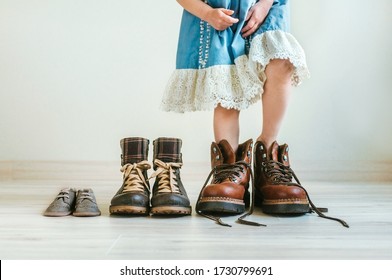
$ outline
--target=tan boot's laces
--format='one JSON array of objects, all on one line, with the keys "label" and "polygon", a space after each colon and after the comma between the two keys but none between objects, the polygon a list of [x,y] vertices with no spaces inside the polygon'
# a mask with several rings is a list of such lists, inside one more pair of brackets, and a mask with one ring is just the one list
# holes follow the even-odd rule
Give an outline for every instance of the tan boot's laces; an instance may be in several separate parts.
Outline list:
[{"label": "tan boot's laces", "polygon": [[149,191],[149,187],[147,183],[143,174],[143,171],[145,171],[151,168],[151,165],[147,162],[149,161],[140,161],[142,162],[131,164],[126,164],[120,169],[123,174],[124,183],[124,187],[123,191],[126,192],[132,192],[134,191],[139,192],[139,191],[143,192],[145,187]]},{"label": "tan boot's laces", "polygon": [[182,165],[182,163],[166,163],[158,159],[154,159],[154,163],[157,167],[157,170],[153,173],[149,179],[160,176],[159,177],[160,179],[158,187],[158,192],[163,193],[180,193],[175,172],[175,168],[180,168]]}]

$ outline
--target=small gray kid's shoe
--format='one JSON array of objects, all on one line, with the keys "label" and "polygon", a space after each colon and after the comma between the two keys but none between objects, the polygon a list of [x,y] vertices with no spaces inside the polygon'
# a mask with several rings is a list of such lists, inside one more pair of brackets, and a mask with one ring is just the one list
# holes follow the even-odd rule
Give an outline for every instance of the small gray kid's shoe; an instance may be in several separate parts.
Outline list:
[{"label": "small gray kid's shoe", "polygon": [[82,190],[78,190],[76,200],[75,210],[73,212],[73,216],[82,217],[90,217],[102,215],[98,207],[95,196],[92,189],[80,189]]},{"label": "small gray kid's shoe", "polygon": [[59,217],[66,216],[71,214],[74,208],[76,199],[76,190],[72,188],[63,188],[59,193],[54,200],[48,207],[44,213],[43,215],[45,216],[54,217]]}]

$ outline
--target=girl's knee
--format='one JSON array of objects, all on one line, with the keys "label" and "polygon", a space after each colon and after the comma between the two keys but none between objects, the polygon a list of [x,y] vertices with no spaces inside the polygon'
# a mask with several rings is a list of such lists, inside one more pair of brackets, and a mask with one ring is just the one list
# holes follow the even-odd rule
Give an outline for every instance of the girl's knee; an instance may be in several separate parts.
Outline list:
[{"label": "girl's knee", "polygon": [[217,115],[222,115],[236,117],[239,115],[240,111],[235,109],[228,109],[224,107],[222,107],[219,103],[218,105],[214,110],[214,114]]},{"label": "girl's knee", "polygon": [[272,59],[267,66],[266,71],[267,76],[269,75],[267,74],[274,75],[278,75],[276,76],[283,78],[285,77],[290,79],[294,71],[294,67],[290,60],[286,59]]}]

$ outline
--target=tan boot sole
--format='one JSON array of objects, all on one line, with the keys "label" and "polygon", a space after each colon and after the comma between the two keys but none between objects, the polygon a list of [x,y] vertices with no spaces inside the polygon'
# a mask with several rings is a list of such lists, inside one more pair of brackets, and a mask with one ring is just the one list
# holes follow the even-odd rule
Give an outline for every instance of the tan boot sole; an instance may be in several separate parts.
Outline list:
[{"label": "tan boot sole", "polygon": [[142,215],[146,215],[148,214],[148,210],[146,207],[130,206],[110,206],[109,211],[112,214],[123,214],[128,215],[126,214]]},{"label": "tan boot sole", "polygon": [[170,206],[160,206],[158,207],[154,207],[152,208],[150,213],[154,215],[190,215],[191,213],[191,207]]}]

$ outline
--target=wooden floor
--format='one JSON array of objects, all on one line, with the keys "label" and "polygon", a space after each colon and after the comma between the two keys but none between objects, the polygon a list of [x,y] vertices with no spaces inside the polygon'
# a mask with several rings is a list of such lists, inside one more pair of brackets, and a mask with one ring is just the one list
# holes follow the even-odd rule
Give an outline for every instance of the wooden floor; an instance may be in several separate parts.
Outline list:
[{"label": "wooden floor", "polygon": [[[96,260],[137,259],[141,260],[182,259],[242,259],[296,260],[343,259],[371,259],[375,260],[392,259],[392,182],[332,182],[312,181],[302,182],[309,192],[314,203],[320,207],[329,207],[330,215],[344,219],[350,224],[350,228],[345,228],[337,222],[320,218],[313,214],[296,217],[267,216],[257,209],[250,219],[267,224],[267,227],[253,227],[235,223],[236,217],[227,217],[223,220],[232,224],[232,228],[222,227],[207,219],[199,216],[193,212],[192,216],[171,218],[165,217],[111,217],[108,211],[110,200],[121,184],[121,174],[116,165],[108,164],[108,176],[88,171],[88,166],[68,165],[64,168],[58,163],[49,173],[25,170],[19,170],[19,176],[14,175],[15,170],[3,170],[0,177],[0,259],[7,260],[61,259],[66,260],[85,259]],[[80,188],[89,186],[93,188],[102,213],[101,217],[81,218],[70,216],[57,218],[45,217],[41,214],[64,186]],[[208,172],[208,167],[196,164],[190,164],[182,169],[182,178],[194,207],[198,194]]]}]

